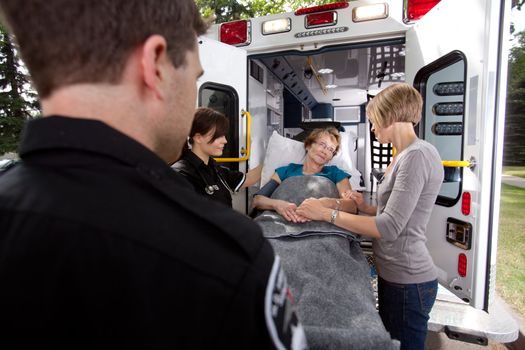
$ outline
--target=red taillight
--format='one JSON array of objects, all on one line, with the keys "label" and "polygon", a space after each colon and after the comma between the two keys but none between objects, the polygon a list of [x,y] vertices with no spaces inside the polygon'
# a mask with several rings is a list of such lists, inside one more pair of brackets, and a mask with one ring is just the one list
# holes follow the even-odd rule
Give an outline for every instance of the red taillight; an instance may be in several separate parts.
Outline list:
[{"label": "red taillight", "polygon": [[461,210],[463,215],[467,216],[470,214],[471,204],[471,196],[469,192],[464,192],[462,196],[462,201]]},{"label": "red taillight", "polygon": [[301,8],[295,11],[294,14],[298,16],[301,15],[327,11],[341,9],[346,8],[349,6],[348,2],[344,1],[346,2],[339,2],[322,5],[309,7],[305,8]]},{"label": "red taillight", "polygon": [[334,11],[329,11],[331,12],[327,12],[312,14],[307,15],[305,20],[306,22],[305,27],[307,28],[311,28],[325,26],[333,25],[337,23],[337,13]]},{"label": "red taillight", "polygon": [[241,20],[237,21],[229,22],[221,24],[220,29],[220,41],[227,44],[232,45],[241,46],[249,44],[251,40],[250,22],[246,20]]},{"label": "red taillight", "polygon": [[437,4],[441,1],[439,0],[407,0],[405,2],[404,21],[407,22],[418,20],[424,16],[428,12]]},{"label": "red taillight", "polygon": [[464,253],[460,253],[458,257],[458,273],[461,277],[465,277],[467,272],[467,257]]}]

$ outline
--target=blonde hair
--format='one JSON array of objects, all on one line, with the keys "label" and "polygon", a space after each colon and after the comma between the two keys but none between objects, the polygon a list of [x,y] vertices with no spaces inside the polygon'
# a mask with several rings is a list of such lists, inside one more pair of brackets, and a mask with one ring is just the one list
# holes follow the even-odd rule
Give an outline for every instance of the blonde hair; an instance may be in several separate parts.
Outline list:
[{"label": "blonde hair", "polygon": [[329,127],[325,128],[319,128],[312,130],[312,131],[307,137],[304,141],[304,145],[305,149],[307,149],[315,142],[316,142],[319,137],[323,135],[327,135],[329,136],[336,141],[337,144],[334,152],[334,156],[336,155],[340,147],[340,135],[338,131],[335,127]]},{"label": "blonde hair", "polygon": [[407,84],[393,84],[383,90],[372,99],[368,104],[366,108],[366,112],[369,119],[373,124],[384,129],[396,122],[410,122],[414,125],[418,124],[421,118],[422,108],[423,102],[420,93],[414,88]]}]

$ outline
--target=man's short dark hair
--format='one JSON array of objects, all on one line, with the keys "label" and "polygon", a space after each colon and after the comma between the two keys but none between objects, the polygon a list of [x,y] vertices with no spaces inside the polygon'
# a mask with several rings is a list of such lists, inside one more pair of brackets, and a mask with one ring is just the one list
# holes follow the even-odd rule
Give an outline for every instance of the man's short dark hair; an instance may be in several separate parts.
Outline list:
[{"label": "man's short dark hair", "polygon": [[169,55],[176,68],[185,63],[186,52],[195,48],[195,37],[205,33],[207,25],[202,19],[193,0],[4,0],[0,0],[2,15],[15,36],[20,47],[21,54],[32,76],[32,79],[41,98],[48,97],[54,89],[77,83],[97,83],[101,82],[118,83],[122,75],[125,63],[132,51],[152,35],[157,34],[163,36],[167,42]]}]

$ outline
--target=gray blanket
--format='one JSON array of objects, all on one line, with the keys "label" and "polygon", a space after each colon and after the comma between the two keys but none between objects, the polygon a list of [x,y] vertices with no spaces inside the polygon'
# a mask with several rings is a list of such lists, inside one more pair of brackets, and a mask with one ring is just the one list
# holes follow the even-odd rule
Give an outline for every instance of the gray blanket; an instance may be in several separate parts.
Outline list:
[{"label": "gray blanket", "polygon": [[[310,222],[302,224],[295,224],[288,222],[275,212],[265,211],[255,219],[274,248],[276,254],[281,257],[284,269],[297,306],[299,317],[304,327],[310,349],[399,349],[399,343],[392,340],[383,325],[375,306],[375,300],[370,281],[370,270],[357,238],[352,233],[325,222]],[[307,197],[339,197],[335,184],[326,178],[315,176],[300,176],[285,179],[271,197],[285,200],[299,204]]]}]

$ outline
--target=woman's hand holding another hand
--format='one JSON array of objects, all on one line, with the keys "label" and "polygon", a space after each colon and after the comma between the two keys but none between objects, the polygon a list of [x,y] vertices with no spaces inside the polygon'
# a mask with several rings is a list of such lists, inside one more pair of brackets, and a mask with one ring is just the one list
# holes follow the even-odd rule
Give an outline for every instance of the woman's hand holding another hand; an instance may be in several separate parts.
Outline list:
[{"label": "woman's hand holding another hand", "polygon": [[304,200],[301,204],[297,209],[297,213],[303,217],[312,220],[316,220],[318,221],[323,220],[323,210],[327,208],[323,204],[320,199],[311,198]]}]

